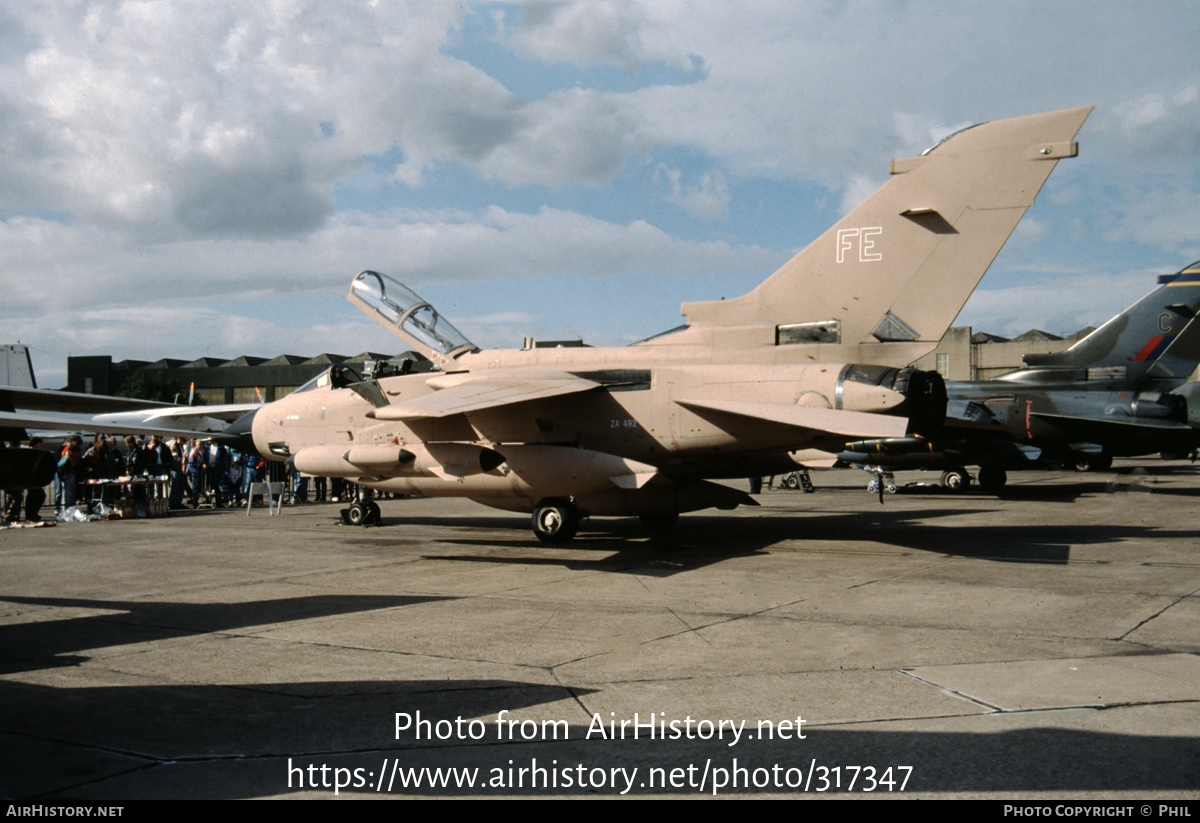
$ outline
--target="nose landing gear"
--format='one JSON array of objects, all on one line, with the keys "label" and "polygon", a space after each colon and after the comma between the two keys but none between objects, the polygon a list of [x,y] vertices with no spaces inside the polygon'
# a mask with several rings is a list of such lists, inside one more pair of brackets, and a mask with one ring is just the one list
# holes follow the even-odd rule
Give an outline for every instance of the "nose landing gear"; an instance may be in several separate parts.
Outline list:
[{"label": "nose landing gear", "polygon": [[373,499],[355,501],[348,508],[341,511],[343,522],[353,526],[366,526],[379,525],[381,517],[381,512],[377,503]]}]

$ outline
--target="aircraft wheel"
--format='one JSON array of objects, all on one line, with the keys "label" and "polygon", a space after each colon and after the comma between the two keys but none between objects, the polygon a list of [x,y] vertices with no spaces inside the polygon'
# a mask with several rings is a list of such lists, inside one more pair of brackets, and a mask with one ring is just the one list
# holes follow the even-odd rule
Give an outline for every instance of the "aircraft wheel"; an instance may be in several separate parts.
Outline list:
[{"label": "aircraft wheel", "polygon": [[951,469],[943,473],[941,480],[942,485],[948,489],[956,493],[961,493],[965,492],[970,483],[970,476],[965,469]]},{"label": "aircraft wheel", "polygon": [[366,502],[368,509],[367,517],[365,522],[377,525],[380,523],[381,517],[381,510],[378,504],[373,500]]},{"label": "aircraft wheel", "polygon": [[1079,472],[1088,472],[1105,471],[1112,467],[1112,459],[1111,455],[1103,454],[1094,455],[1080,454],[1075,457],[1075,470]]},{"label": "aircraft wheel", "polygon": [[347,522],[353,526],[361,526],[365,524],[369,513],[367,506],[359,502],[355,502],[347,509],[346,518]]},{"label": "aircraft wheel", "polygon": [[571,540],[576,534],[581,518],[578,507],[566,499],[558,498],[547,498],[538,503],[533,512],[532,519],[532,526],[535,536],[543,542],[566,542]]},{"label": "aircraft wheel", "polygon": [[783,484],[786,488],[794,490],[799,487],[799,482],[794,474],[787,474],[783,480]]},{"label": "aircraft wheel", "polygon": [[990,494],[999,494],[1006,485],[1007,477],[1005,469],[999,466],[982,466],[978,474],[978,481],[981,488],[986,492]]},{"label": "aircraft wheel", "polygon": [[639,518],[644,527],[652,531],[664,531],[673,527],[678,521],[679,516],[678,512],[670,511],[641,514]]}]

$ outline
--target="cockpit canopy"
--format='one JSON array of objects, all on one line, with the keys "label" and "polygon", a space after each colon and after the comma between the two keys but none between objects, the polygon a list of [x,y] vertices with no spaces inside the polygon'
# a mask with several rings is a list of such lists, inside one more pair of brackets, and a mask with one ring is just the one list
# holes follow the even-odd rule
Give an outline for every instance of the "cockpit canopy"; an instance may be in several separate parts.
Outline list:
[{"label": "cockpit canopy", "polygon": [[465,353],[479,350],[447,321],[426,301],[402,284],[392,278],[374,271],[366,270],[356,275],[347,299],[387,329],[416,347],[440,365]]},{"label": "cockpit canopy", "polygon": [[362,379],[352,368],[339,364],[334,364],[293,391],[292,394],[296,394],[326,387],[337,388],[342,388],[358,382]]}]

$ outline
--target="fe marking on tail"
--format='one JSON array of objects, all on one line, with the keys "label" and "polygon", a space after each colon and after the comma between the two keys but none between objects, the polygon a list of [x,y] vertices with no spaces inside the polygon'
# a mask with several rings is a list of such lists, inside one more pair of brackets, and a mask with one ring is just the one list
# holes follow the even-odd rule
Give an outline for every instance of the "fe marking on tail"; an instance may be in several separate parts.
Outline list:
[{"label": "fe marking on tail", "polygon": [[883,227],[876,227],[839,229],[837,237],[837,246],[836,261],[839,265],[845,261],[845,252],[851,251],[851,255],[857,245],[857,261],[863,262],[879,261],[883,259],[881,253],[874,250],[876,243],[875,238],[883,233]]}]

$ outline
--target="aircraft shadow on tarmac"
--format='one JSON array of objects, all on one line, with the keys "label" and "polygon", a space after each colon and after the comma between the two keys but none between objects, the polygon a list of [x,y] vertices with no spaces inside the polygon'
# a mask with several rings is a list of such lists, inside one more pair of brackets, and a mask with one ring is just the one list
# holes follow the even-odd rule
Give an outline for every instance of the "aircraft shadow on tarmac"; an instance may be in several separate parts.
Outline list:
[{"label": "aircraft shadow on tarmac", "polygon": [[[1009,486],[1004,489],[999,499],[1013,501],[1045,502],[1062,500],[1068,502],[1087,496],[1134,494],[1191,498],[1200,498],[1200,488],[1175,486],[1160,484],[1153,476],[1139,475],[1119,475],[1110,478],[1049,487],[1025,486]],[[981,492],[980,496],[988,496]]]},{"label": "aircraft shadow on tarmac", "polygon": [[[334,769],[371,773],[354,791],[366,796],[392,768],[457,770],[461,778],[473,771],[476,786],[404,788],[393,782],[391,793],[468,797],[492,794],[614,795],[629,782],[619,777],[614,791],[611,770],[637,768],[630,794],[650,793],[651,768],[690,775],[692,785],[667,790],[682,797],[710,793],[718,770],[744,769],[741,785],[722,792],[800,794],[812,768],[809,794],[822,787],[845,793],[854,767],[872,767],[877,780],[890,765],[896,791],[910,766],[907,792],[1134,792],[1193,791],[1200,747],[1193,738],[1040,727],[978,732],[864,730],[860,727],[805,727],[805,740],[723,739],[601,739],[589,725],[563,723],[551,734],[540,729],[529,739],[498,737],[495,718],[502,708],[521,716],[520,708],[590,694],[588,689],[503,680],[264,683],[245,686],[173,686],[58,688],[12,682],[0,682],[0,694],[8,713],[0,749],[9,765],[0,778],[0,794],[22,800],[160,797],[254,797],[317,789],[332,795]],[[480,718],[481,738],[468,740],[466,731],[443,740],[416,740],[413,732],[396,733],[394,717],[399,711],[431,721]],[[519,769],[536,765],[556,773],[557,788],[535,787],[511,788]],[[563,772],[606,780],[601,787],[563,785]],[[856,771],[856,790],[862,793],[866,771]],[[486,781],[501,775],[504,788],[487,788]],[[707,791],[695,788],[702,772],[708,772]],[[889,796],[884,786],[864,796]],[[745,733],[756,735],[754,721],[747,721]]]},{"label": "aircraft shadow on tarmac", "polygon": [[241,628],[403,606],[454,598],[438,596],[347,595],[323,595],[233,603],[187,603],[144,601],[109,601],[85,599],[0,595],[0,601],[63,608],[101,609],[118,613],[0,625],[0,672],[6,673],[75,665],[87,659],[70,653],[78,650],[106,648],[172,638],[207,634]]},{"label": "aircraft shadow on tarmac", "polygon": [[[436,542],[453,546],[475,546],[501,550],[482,555],[437,555],[424,548],[424,558],[468,562],[563,566],[570,569],[665,576],[768,550],[782,543],[811,540],[846,546],[845,551],[870,551],[871,546],[1005,562],[1068,563],[1072,546],[1099,545],[1146,537],[1200,538],[1200,530],[1165,530],[1152,524],[1027,524],[1018,522],[973,526],[952,524],[947,517],[994,512],[999,509],[930,508],[899,505],[857,512],[811,510],[801,513],[765,513],[746,518],[682,520],[669,535],[649,537],[636,521],[604,520],[580,533],[572,544],[556,547],[523,539],[507,541],[451,537]],[[802,542],[788,550],[841,551],[811,547]]]},{"label": "aircraft shadow on tarmac", "polygon": [[[763,505],[749,517],[732,518],[683,516],[676,527],[665,533],[650,533],[633,518],[586,518],[574,542],[555,546],[526,538],[528,526],[526,518],[485,515],[477,517],[395,516],[396,509],[389,510],[370,538],[349,538],[342,543],[385,546],[403,533],[405,526],[447,530],[440,544],[500,548],[506,551],[479,556],[424,554],[427,558],[471,562],[558,565],[571,569],[637,573],[664,576],[769,549],[781,542],[810,538],[848,543],[868,541],[904,549],[1009,562],[1068,563],[1070,546],[1100,544],[1158,533],[1151,527],[1070,525],[1019,525],[976,527],[936,523],[939,518],[995,513],[1017,503],[1068,503],[1090,496],[1137,499],[1149,494],[1200,498],[1200,489],[1159,483],[1159,476],[1192,473],[1190,465],[1177,469],[1167,466],[1090,476],[1077,482],[1010,484],[999,497],[973,489],[958,494],[934,485],[902,488],[898,495],[885,495],[885,504],[851,514],[820,507],[830,497],[868,494],[860,489],[820,489],[823,494],[797,503],[798,492],[777,491],[758,498]],[[515,539],[478,538],[460,534],[459,530],[513,533]],[[936,500],[957,500],[958,507],[928,508]],[[593,553],[605,551],[612,553],[599,558]]]},{"label": "aircraft shadow on tarmac", "polygon": [[[968,498],[1034,502],[1073,501],[1084,497],[1108,494],[1140,493],[1186,497],[1200,497],[1200,486],[1172,485],[1171,480],[1190,480],[1196,477],[1195,471],[1189,467],[1155,467],[1151,469],[1136,467],[1115,472],[1092,473],[1085,475],[1068,474],[1055,478],[1058,482],[1046,483],[1037,481],[1021,482],[1022,472],[1014,472],[1010,477],[1010,482],[999,493],[985,492],[976,485],[959,492],[949,490],[936,483],[910,479],[902,474],[897,476],[897,498],[917,496],[956,499]],[[886,495],[885,500],[891,501],[894,497]]]},{"label": "aircraft shadow on tarmac", "polygon": [[[287,758],[296,757],[307,763],[352,754],[365,766],[374,766],[377,753],[400,747],[395,729],[395,714],[401,711],[437,720],[495,714],[587,694],[591,690],[505,680],[371,680],[218,685],[93,686],[85,688],[59,688],[13,681],[0,681],[0,700],[5,707],[0,746],[6,767],[0,771],[0,796],[15,798],[61,797],[94,798],[112,792],[121,797],[235,797],[287,792]],[[195,785],[197,767],[224,766],[225,776]],[[118,783],[98,792],[93,784],[112,779]],[[171,786],[174,775],[183,779],[185,786]],[[141,789],[119,782],[127,776]],[[233,761],[238,777],[231,777],[228,766]],[[265,773],[258,758],[270,764]]]}]

